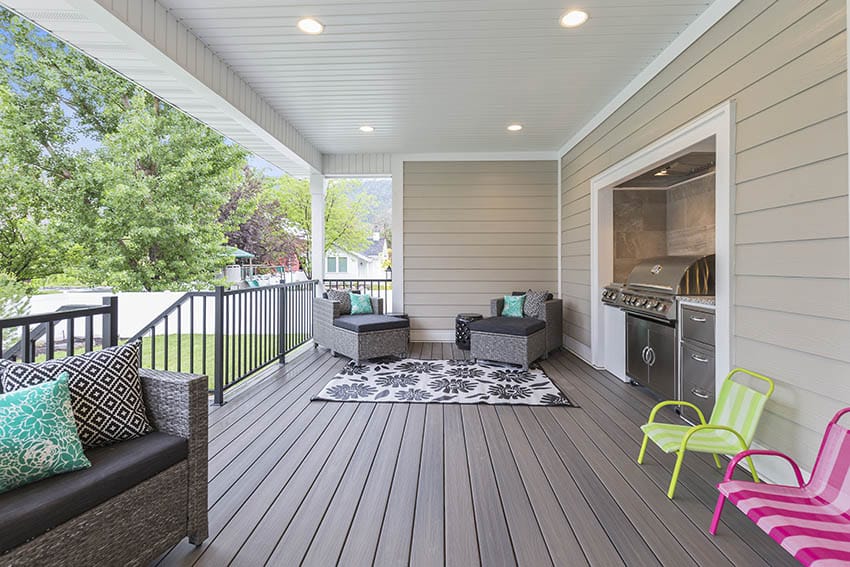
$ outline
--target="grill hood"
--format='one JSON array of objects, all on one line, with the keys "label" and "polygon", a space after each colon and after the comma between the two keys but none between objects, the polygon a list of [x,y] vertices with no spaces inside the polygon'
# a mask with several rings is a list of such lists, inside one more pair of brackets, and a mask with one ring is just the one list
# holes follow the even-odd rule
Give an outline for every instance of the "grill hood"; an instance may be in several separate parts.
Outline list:
[{"label": "grill hood", "polygon": [[635,292],[642,292],[654,294],[677,295],[715,295],[714,271],[715,267],[715,255],[701,256],[693,256],[664,256],[645,259],[635,266],[629,275],[626,285],[626,289]]}]

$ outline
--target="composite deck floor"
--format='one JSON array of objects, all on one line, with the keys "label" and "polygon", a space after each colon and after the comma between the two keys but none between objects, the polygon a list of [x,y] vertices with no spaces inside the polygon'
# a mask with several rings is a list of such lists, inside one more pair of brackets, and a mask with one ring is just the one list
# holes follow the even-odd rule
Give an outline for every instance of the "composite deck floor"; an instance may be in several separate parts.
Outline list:
[{"label": "composite deck floor", "polygon": [[[224,406],[210,408],[209,478],[210,536],[198,549],[184,542],[161,559],[161,565],[452,565],[600,566],[633,565],[780,566],[796,563],[730,504],[716,538],[707,534],[720,475],[709,459],[695,453],[687,456],[674,502],[665,497],[674,458],[650,447],[644,466],[635,464],[641,438],[638,425],[644,422],[654,401],[648,393],[595,370],[568,353],[557,353],[541,364],[548,375],[581,408],[430,404],[313,402],[309,400],[346,362],[322,349],[311,350],[233,395]],[[458,358],[464,355],[450,344],[415,343],[410,355],[427,359]]]}]

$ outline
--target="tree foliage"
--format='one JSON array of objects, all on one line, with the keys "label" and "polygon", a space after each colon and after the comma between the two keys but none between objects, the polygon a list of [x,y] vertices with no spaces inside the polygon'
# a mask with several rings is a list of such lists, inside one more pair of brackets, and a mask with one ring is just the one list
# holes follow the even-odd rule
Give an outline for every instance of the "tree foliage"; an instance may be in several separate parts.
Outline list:
[{"label": "tree foliage", "polygon": [[[366,247],[371,231],[371,226],[364,220],[376,205],[374,197],[368,194],[355,191],[359,186],[359,180],[332,180],[328,185],[325,197],[325,252],[334,249],[349,251],[359,251]],[[308,180],[302,180],[289,177],[283,177],[276,180],[268,192],[269,196],[279,204],[282,216],[288,218],[304,239],[304,246],[298,250],[299,260],[309,277],[313,272],[310,259],[312,227],[312,199]]]},{"label": "tree foliage", "polygon": [[[247,166],[247,153],[224,137],[22,19],[0,8],[0,129],[0,183],[5,197],[0,202],[0,269],[13,281],[44,279],[72,280],[91,285],[108,285],[120,290],[159,290],[192,287],[216,281],[226,260],[225,243],[253,252],[261,262],[277,263],[295,253],[309,274],[311,198],[307,181],[286,177],[270,180]],[[326,249],[362,250],[366,244],[376,199],[360,189],[358,181],[332,181],[326,196]]]},{"label": "tree foliage", "polygon": [[88,284],[108,284],[120,289],[162,289],[214,280],[221,265],[224,228],[218,221],[218,211],[239,179],[246,153],[218,134],[7,11],[0,11],[0,32],[5,65],[0,72],[0,150],[3,154],[0,175],[6,198],[0,208],[0,242],[7,244],[0,258],[0,266],[18,278],[31,278],[65,270]]},{"label": "tree foliage", "polygon": [[245,166],[241,183],[231,192],[230,199],[221,210],[220,220],[227,228],[228,245],[254,253],[258,262],[272,264],[280,264],[293,254],[297,255],[305,246],[304,240],[299,236],[300,232],[285,215],[279,202],[270,195],[270,184],[261,173]]}]

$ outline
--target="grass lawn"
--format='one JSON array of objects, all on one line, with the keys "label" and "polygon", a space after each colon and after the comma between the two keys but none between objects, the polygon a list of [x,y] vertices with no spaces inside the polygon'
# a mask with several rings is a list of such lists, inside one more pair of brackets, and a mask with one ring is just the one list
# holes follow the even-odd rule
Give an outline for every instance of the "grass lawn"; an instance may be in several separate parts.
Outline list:
[{"label": "grass lawn", "polygon": [[[153,341],[150,336],[142,338],[142,368],[150,368],[156,365],[156,369],[198,373],[206,373],[209,378],[209,388],[213,389],[214,349],[215,335],[187,334],[180,336],[173,334],[166,336],[157,336]],[[241,353],[241,365],[235,368],[233,358],[226,359],[225,378],[237,376],[242,373],[240,369],[247,369],[265,362],[277,350],[277,335],[261,335],[255,336],[236,335],[226,337],[230,344],[226,345],[226,357],[234,357],[237,352]],[[292,334],[287,336],[289,345],[298,344],[302,340],[299,336]],[[55,353],[55,358],[64,358],[67,353],[63,350]],[[81,354],[85,349],[81,346],[75,346],[75,354]],[[43,362],[47,357],[43,353],[36,358],[36,362]],[[168,358],[166,362],[166,343],[168,351]],[[178,341],[180,349],[178,366]],[[152,361],[152,348],[155,361]],[[94,350],[100,350],[99,344]],[[204,352],[204,342],[207,346]]]}]

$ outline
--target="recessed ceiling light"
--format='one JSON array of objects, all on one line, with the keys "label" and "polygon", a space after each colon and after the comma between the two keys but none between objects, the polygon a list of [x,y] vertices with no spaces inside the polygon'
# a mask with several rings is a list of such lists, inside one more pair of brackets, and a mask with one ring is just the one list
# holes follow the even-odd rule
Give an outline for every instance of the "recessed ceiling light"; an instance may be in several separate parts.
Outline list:
[{"label": "recessed ceiling light", "polygon": [[654,176],[667,176],[669,175],[669,171],[668,168],[665,167],[654,174]]},{"label": "recessed ceiling light", "polygon": [[324,25],[320,22],[314,18],[310,17],[306,17],[298,20],[297,25],[298,29],[305,33],[313,35],[321,34],[324,29]]},{"label": "recessed ceiling light", "polygon": [[360,126],[359,130],[365,133],[369,133],[374,132],[375,128],[369,125]]},{"label": "recessed ceiling light", "polygon": [[568,28],[578,27],[586,22],[589,16],[586,12],[579,10],[573,10],[566,13],[561,17],[560,22],[561,26]]},{"label": "recessed ceiling light", "polygon": [[513,132],[517,132],[522,130],[523,126],[520,124],[512,124],[508,126],[507,125],[507,130]]}]

